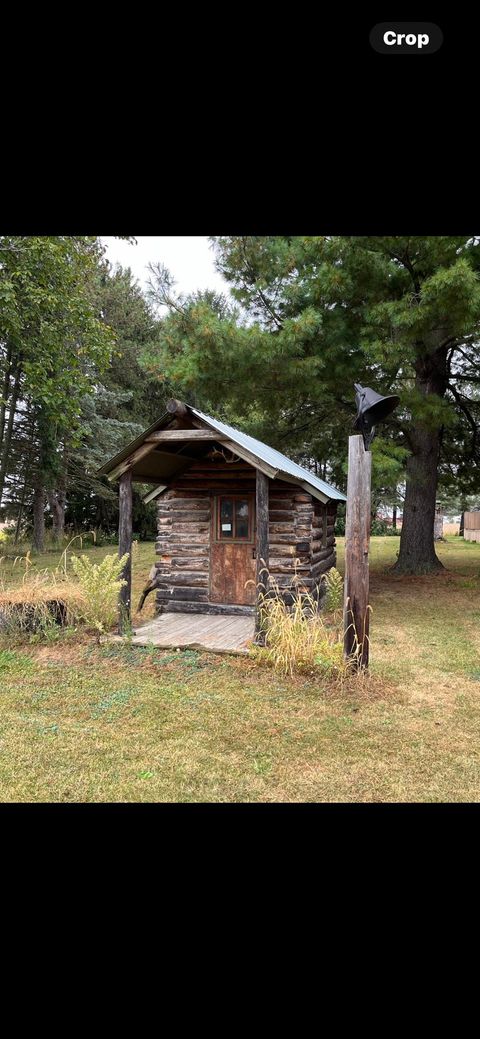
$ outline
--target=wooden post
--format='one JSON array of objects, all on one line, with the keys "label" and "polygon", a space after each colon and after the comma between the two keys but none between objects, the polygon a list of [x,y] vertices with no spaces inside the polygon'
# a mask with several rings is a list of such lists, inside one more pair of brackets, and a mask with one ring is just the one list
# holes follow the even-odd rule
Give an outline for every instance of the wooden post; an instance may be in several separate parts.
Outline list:
[{"label": "wooden post", "polygon": [[121,576],[128,582],[121,589],[119,595],[119,621],[118,630],[121,635],[129,628],[131,615],[131,564],[132,542],[132,470],[130,469],[121,475],[119,482],[119,559],[127,552],[129,557]]},{"label": "wooden post", "polygon": [[344,622],[344,652],[346,658],[353,657],[357,668],[367,668],[369,659],[369,550],[371,515],[371,453],[365,450],[362,435],[349,436],[345,547]]},{"label": "wooden post", "polygon": [[443,528],[444,512],[442,506],[437,506],[435,510],[434,529],[434,541],[443,540]]},{"label": "wooden post", "polygon": [[269,567],[269,477],[256,468],[256,579],[257,585],[255,630],[258,643],[264,643],[264,637],[261,631],[261,620],[259,606],[259,597],[264,588],[257,587],[260,585],[267,586],[268,574],[263,571]]}]

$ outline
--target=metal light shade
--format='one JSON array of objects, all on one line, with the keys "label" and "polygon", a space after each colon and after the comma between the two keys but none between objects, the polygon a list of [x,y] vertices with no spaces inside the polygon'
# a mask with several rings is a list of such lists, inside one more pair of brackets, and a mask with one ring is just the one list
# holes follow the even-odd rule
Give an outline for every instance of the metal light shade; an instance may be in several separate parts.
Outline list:
[{"label": "metal light shade", "polygon": [[363,434],[366,450],[368,448],[374,435],[374,426],[385,419],[399,404],[400,399],[398,395],[381,396],[369,387],[363,387],[359,384],[355,384],[357,412],[354,428]]}]

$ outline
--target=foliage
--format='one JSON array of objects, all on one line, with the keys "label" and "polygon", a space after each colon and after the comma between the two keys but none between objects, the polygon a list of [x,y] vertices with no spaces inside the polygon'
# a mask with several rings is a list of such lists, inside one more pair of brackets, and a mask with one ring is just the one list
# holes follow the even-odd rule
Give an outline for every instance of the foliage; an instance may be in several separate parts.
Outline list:
[{"label": "foliage", "polygon": [[346,504],[341,501],[338,505],[336,514],[334,532],[335,530],[335,536],[341,535],[342,537],[345,533],[346,513]]},{"label": "foliage", "polygon": [[[190,398],[204,407],[210,404],[233,420],[239,415],[252,433],[287,452],[318,463],[325,478],[344,486],[346,458],[346,429],[351,428],[355,412],[353,381],[373,386],[379,393],[399,393],[402,405],[382,430],[381,442],[374,443],[373,490],[376,500],[396,505],[397,488],[406,469],[406,492],[401,550],[406,566],[417,567],[416,550],[434,567],[432,518],[435,504],[437,455],[441,481],[453,481],[470,493],[480,488],[480,442],[477,433],[480,410],[480,360],[476,345],[480,329],[479,239],[465,236],[398,237],[354,236],[221,236],[213,239],[218,269],[230,284],[233,301],[198,293],[188,298],[176,297],[165,273],[160,272],[152,287],[169,310],[161,322],[158,350],[144,358],[149,370],[180,381]],[[425,510],[417,509],[412,492],[417,477],[425,486]]]},{"label": "foliage", "polygon": [[395,528],[384,520],[374,519],[371,524],[371,536],[396,536],[400,537],[401,533],[401,529]]},{"label": "foliage", "polygon": [[[82,595],[80,586],[74,575],[71,560],[71,553],[66,545],[67,551],[46,552],[42,555],[31,555],[30,551],[25,554],[23,549],[15,558],[8,549],[0,559],[0,587],[10,594],[16,589],[19,593],[23,588],[44,582],[56,586],[57,595],[61,587],[62,597],[66,595],[65,587],[69,585],[69,601],[74,591],[77,598]],[[140,542],[136,548],[132,545],[132,603],[137,603],[152,566],[152,557],[155,547],[153,542]],[[107,546],[98,547],[98,538],[93,546],[87,536],[79,536],[75,539],[78,543],[77,554],[85,553],[92,563],[101,563],[105,556],[113,550]],[[153,596],[145,604],[141,619],[151,618],[155,617],[155,604]]]},{"label": "foliage", "polygon": [[[138,435],[165,411],[167,397],[173,395],[169,385],[157,377],[150,379],[139,363],[140,352],[148,349],[155,350],[156,320],[129,268],[124,269],[118,266],[113,270],[107,265],[100,270],[96,290],[96,303],[102,318],[115,333],[116,341],[110,365],[82,400],[81,427],[83,437],[78,448],[70,454],[68,472],[68,501],[65,519],[77,529],[86,524],[96,526],[113,537],[118,529],[118,490],[96,474],[105,461]],[[145,505],[142,501],[142,488],[133,487],[133,521],[142,538],[155,536],[156,527],[155,503]]]},{"label": "foliage", "polygon": [[20,564],[23,568],[23,578],[15,583],[7,583],[3,578],[0,590],[0,636],[10,643],[41,638],[56,638],[61,629],[74,625],[78,616],[81,600],[81,595],[78,585],[67,578],[61,566],[57,566],[53,571],[48,569],[35,571],[28,552],[27,557],[17,557],[13,563],[13,569]]},{"label": "foliage", "polygon": [[[135,437],[164,410],[167,387],[158,380],[150,380],[138,363],[138,354],[155,336],[156,322],[130,270],[112,269],[103,259],[98,242],[92,247],[91,266],[79,275],[80,287],[93,310],[100,334],[107,336],[108,355],[93,352],[91,335],[85,343],[83,379],[72,367],[68,352],[57,344],[58,360],[71,380],[68,408],[61,408],[62,421],[54,419],[22,373],[19,394],[5,462],[6,485],[3,500],[4,514],[19,521],[16,538],[31,537],[35,488],[39,474],[48,492],[47,523],[57,515],[59,530],[53,530],[55,541],[60,542],[64,522],[73,531],[93,527],[113,534],[118,527],[118,494],[105,479],[98,478],[96,472],[106,459]],[[142,488],[135,487],[133,496],[134,521],[143,538],[155,534],[155,509],[142,503]],[[12,347],[4,345],[3,366],[0,340],[0,379],[15,368]],[[10,375],[10,402],[12,398],[13,379]],[[0,411],[0,446],[2,418]]]},{"label": "foliage", "polygon": [[79,582],[83,595],[83,600],[80,615],[86,624],[94,629],[100,634],[111,628],[118,616],[118,597],[120,589],[127,583],[121,576],[124,567],[128,559],[128,553],[119,559],[116,554],[106,555],[100,564],[92,563],[85,553],[80,557],[72,556],[71,561],[74,572]]},{"label": "foliage", "polygon": [[256,653],[259,659],[263,658],[277,670],[292,675],[295,671],[299,672],[317,667],[322,671],[336,677],[345,676],[346,666],[343,659],[343,642],[338,630],[328,629],[320,615],[317,602],[309,592],[298,586],[292,596],[292,605],[287,605],[281,591],[270,576],[270,588],[264,590],[260,589],[259,606],[262,619],[262,627],[266,635],[265,650]]},{"label": "foliage", "polygon": [[113,343],[112,333],[95,312],[91,283],[102,255],[96,237],[62,236],[13,237],[4,235],[1,239],[0,297],[2,304],[0,320],[0,338],[10,347],[9,366],[10,373],[20,365],[24,376],[24,394],[41,408],[55,426],[63,428],[66,418],[77,418],[79,396],[90,385],[89,364],[101,369],[108,363]]},{"label": "foliage", "polygon": [[47,496],[56,530],[62,529],[66,490],[65,473],[69,452],[81,440],[80,421],[81,399],[109,363],[115,335],[96,310],[94,285],[102,259],[102,249],[96,236],[2,236],[0,240],[2,262],[0,266],[0,375],[3,391],[0,407],[0,502],[7,483],[9,500],[16,499],[20,516],[30,505],[35,517],[34,536],[36,550],[43,549],[45,500]]},{"label": "foliage", "polygon": [[343,579],[337,568],[333,567],[323,576],[323,581],[326,587],[325,604],[326,611],[335,613],[343,608]]}]

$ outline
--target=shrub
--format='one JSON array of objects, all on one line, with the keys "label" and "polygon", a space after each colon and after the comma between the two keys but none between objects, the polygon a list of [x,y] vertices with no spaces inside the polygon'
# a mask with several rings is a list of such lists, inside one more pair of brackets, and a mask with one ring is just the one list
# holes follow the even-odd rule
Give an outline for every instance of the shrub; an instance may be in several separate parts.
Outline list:
[{"label": "shrub", "polygon": [[341,575],[337,569],[333,567],[322,577],[326,587],[325,606],[326,611],[336,613],[343,607],[343,580]]},{"label": "shrub", "polygon": [[[384,520],[373,519],[371,523],[371,536],[400,536],[402,530],[394,528]],[[335,536],[345,536],[345,516],[337,516],[335,523]]]},{"label": "shrub", "polygon": [[380,520],[374,519],[371,524],[371,536],[400,536],[401,530],[393,528],[394,527],[390,525],[384,520]]},{"label": "shrub", "polygon": [[13,542],[16,530],[16,525],[14,524],[9,526],[6,524],[0,531],[0,541],[4,546]]},{"label": "shrub", "polygon": [[287,606],[280,590],[270,577],[271,587],[267,590],[260,590],[260,609],[263,629],[265,634],[265,649],[258,652],[276,669],[286,674],[317,667],[324,671],[336,676],[344,675],[346,668],[343,658],[343,641],[338,630],[328,629],[321,618],[316,600],[310,593],[299,586],[292,594],[292,604]]},{"label": "shrub", "polygon": [[118,616],[118,597],[121,587],[127,583],[120,577],[128,558],[126,553],[120,560],[116,554],[106,556],[100,564],[93,564],[86,555],[80,557],[72,556],[71,560],[73,569],[82,591],[82,601],[80,617],[88,626],[95,629],[98,636],[113,626]]},{"label": "shrub", "polygon": [[98,547],[102,547],[110,545],[116,545],[118,542],[118,532],[112,532],[112,533],[101,531],[103,530],[96,530],[96,544]]}]

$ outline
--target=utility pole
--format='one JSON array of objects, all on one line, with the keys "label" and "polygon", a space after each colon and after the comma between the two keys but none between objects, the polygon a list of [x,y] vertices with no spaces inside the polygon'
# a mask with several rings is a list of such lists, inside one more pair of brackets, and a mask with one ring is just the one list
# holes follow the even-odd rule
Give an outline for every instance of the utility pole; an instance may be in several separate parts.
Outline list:
[{"label": "utility pole", "polygon": [[357,670],[366,669],[369,663],[369,553],[371,518],[371,459],[370,446],[375,435],[375,423],[383,421],[399,403],[398,395],[381,396],[370,388],[355,384],[357,408],[357,416],[354,426],[360,435],[349,436],[345,547],[344,621],[344,654]]},{"label": "utility pole", "polygon": [[371,452],[365,449],[363,435],[349,436],[345,547],[344,620],[344,651],[346,658],[351,658],[357,669],[367,668],[369,661],[369,554],[371,511]]}]

